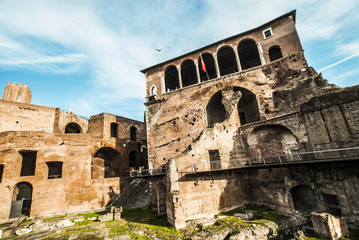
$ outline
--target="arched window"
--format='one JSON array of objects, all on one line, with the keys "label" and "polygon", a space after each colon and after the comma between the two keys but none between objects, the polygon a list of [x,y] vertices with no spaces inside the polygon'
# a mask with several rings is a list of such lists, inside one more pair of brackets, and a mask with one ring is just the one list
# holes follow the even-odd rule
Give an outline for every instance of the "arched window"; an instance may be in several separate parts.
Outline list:
[{"label": "arched window", "polygon": [[152,86],[150,91],[151,93],[149,94],[153,96],[157,94],[157,90],[156,86]]},{"label": "arched window", "polygon": [[[208,53],[203,53],[202,56],[205,67],[206,72],[202,69],[201,58],[200,56],[198,59],[198,64],[200,75],[200,79],[201,81],[205,81],[211,79],[217,78],[216,70],[215,66],[215,62],[213,57],[212,54]],[[206,73],[207,71],[207,75]]]},{"label": "arched window", "polygon": [[194,84],[198,83],[196,71],[196,68],[194,62],[191,60],[186,60],[182,63],[181,68],[181,75],[183,87],[189,86]]},{"label": "arched window", "polygon": [[237,87],[233,87],[234,91],[239,91],[243,94],[239,101],[237,107],[241,125],[261,120],[260,119],[259,110],[255,94],[248,90],[244,88]]},{"label": "arched window", "polygon": [[165,72],[165,91],[167,92],[172,91],[179,88],[180,87],[179,82],[179,77],[177,68],[173,65],[167,68]]},{"label": "arched window", "polygon": [[220,91],[218,92],[212,96],[206,108],[207,116],[208,127],[210,127],[217,123],[223,122],[226,118],[226,111],[224,106],[222,102],[222,92]]},{"label": "arched window", "polygon": [[136,141],[137,137],[136,134],[137,136],[137,131],[136,127],[131,127],[130,130],[130,140],[132,141]]},{"label": "arched window", "polygon": [[222,76],[236,72],[238,72],[238,68],[234,51],[232,48],[233,47],[225,46],[218,51],[217,56],[219,67],[221,77]]},{"label": "arched window", "polygon": [[251,68],[257,66],[261,65],[261,62],[257,46],[255,41],[251,39],[247,39],[240,42],[238,46],[238,52],[241,65],[241,66],[243,70]]},{"label": "arched window", "polygon": [[32,193],[33,189],[31,184],[27,182],[21,182],[17,184],[16,184],[13,191],[12,202],[10,214],[10,218],[16,218],[21,217],[21,215],[31,216],[30,215],[32,197]]},{"label": "arched window", "polygon": [[118,177],[121,175],[121,171],[123,170],[120,165],[121,159],[121,155],[119,152],[112,148],[107,147],[103,147],[98,150],[93,156],[92,169],[92,179],[109,178],[114,177]]},{"label": "arched window", "polygon": [[76,123],[72,122],[68,124],[67,124],[65,128],[65,133],[81,133],[82,131],[81,127]]},{"label": "arched window", "polygon": [[283,57],[282,54],[280,47],[276,45],[277,46],[272,46],[269,50],[268,52],[270,60],[270,61],[274,61]]}]

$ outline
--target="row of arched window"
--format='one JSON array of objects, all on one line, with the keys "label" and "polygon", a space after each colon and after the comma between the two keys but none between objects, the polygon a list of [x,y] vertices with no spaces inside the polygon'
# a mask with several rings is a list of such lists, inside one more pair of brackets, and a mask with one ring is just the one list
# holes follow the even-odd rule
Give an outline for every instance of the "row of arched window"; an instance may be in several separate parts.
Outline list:
[{"label": "row of arched window", "polygon": [[[197,63],[190,59],[184,60],[179,70],[175,65],[169,65],[165,71],[164,83],[165,85],[165,92],[171,91],[211,79],[226,75],[258,66],[262,64],[257,45],[255,41],[251,39],[247,39],[240,42],[236,52],[231,46],[223,46],[218,50],[216,60],[212,54],[207,52],[202,54],[198,57]],[[268,52],[270,61],[273,61],[283,57],[279,46],[275,45],[270,48]],[[201,56],[204,63],[204,67],[201,62]]]}]

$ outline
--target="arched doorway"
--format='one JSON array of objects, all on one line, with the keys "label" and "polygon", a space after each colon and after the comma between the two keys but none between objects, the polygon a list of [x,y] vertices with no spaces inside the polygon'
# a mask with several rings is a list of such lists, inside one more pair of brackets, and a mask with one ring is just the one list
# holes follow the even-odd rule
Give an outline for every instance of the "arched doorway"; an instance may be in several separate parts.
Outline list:
[{"label": "arched doorway", "polygon": [[165,92],[173,91],[174,90],[179,88],[180,87],[179,82],[179,78],[178,71],[176,67],[177,66],[172,65],[168,67],[165,72]]},{"label": "arched doorway", "polygon": [[[217,78],[216,70],[215,65],[215,61],[211,53],[204,53],[201,55],[203,60],[206,72],[204,72],[203,68],[202,70],[201,57],[198,58],[198,64],[200,76],[200,80],[203,81],[205,81],[211,79]],[[207,75],[206,73],[207,71]]]},{"label": "arched doorway", "polygon": [[215,123],[219,123],[224,121],[226,118],[226,111],[224,106],[222,102],[222,91],[220,91],[218,92],[212,96],[209,102],[206,107],[208,128],[209,127],[212,127]]},{"label": "arched doorway", "polygon": [[68,124],[67,124],[65,128],[65,133],[81,133],[82,131],[81,127],[76,123],[72,122]]},{"label": "arched doorway", "polygon": [[183,88],[184,87],[188,86],[198,83],[196,71],[196,67],[193,61],[188,59],[183,62],[181,66],[181,74]]},{"label": "arched doorway", "polygon": [[240,91],[242,95],[242,96],[239,101],[237,107],[239,116],[239,120],[241,124],[242,125],[260,120],[260,116],[259,111],[256,95],[250,91],[244,88],[238,87],[234,87],[234,91]]},{"label": "arched doorway", "polygon": [[219,67],[221,77],[222,76],[236,72],[238,72],[238,68],[234,51],[232,47],[228,46],[224,46],[218,51],[217,56]]},{"label": "arched doorway", "polygon": [[272,46],[269,50],[268,52],[270,60],[270,61],[274,61],[283,57],[282,54],[280,47],[278,45],[274,45],[276,46]]},{"label": "arched doorway", "polygon": [[17,218],[23,216],[21,215],[30,216],[31,205],[32,195],[32,191],[33,189],[31,184],[27,182],[21,182],[17,184],[16,184],[13,191],[12,202],[10,214],[9,218]]}]

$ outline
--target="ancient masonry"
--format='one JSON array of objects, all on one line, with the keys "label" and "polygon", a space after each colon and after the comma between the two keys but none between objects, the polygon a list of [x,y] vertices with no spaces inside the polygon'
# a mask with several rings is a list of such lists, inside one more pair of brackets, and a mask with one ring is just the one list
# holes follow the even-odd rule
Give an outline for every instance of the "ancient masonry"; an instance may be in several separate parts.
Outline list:
[{"label": "ancient masonry", "polygon": [[22,215],[33,216],[43,216],[80,211],[104,207],[116,197],[119,193],[129,182],[129,170],[133,168],[147,167],[147,148],[145,123],[105,113],[92,116],[89,120],[77,116],[71,112],[64,112],[59,109],[30,104],[31,98],[31,92],[27,85],[13,84],[7,83],[3,97],[0,104],[0,221],[18,217]]},{"label": "ancient masonry", "polygon": [[283,212],[292,213],[296,211],[304,214],[313,211],[325,211],[344,218],[349,223],[359,223],[359,177],[358,173],[359,141],[359,87],[340,88],[328,83],[307,64],[300,41],[295,28],[295,10],[252,30],[228,38],[143,70],[146,77],[146,116],[149,166],[153,173],[160,173],[165,165],[167,169],[166,177],[152,178],[152,204],[165,211],[169,222],[178,228],[184,227],[187,220],[214,216],[219,212],[235,208],[250,202],[267,205]]}]

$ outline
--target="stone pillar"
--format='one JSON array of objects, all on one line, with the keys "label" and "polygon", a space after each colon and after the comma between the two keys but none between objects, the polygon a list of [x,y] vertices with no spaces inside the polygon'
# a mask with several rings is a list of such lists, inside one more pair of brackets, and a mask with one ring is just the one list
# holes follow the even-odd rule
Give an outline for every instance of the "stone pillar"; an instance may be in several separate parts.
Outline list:
[{"label": "stone pillar", "polygon": [[239,58],[238,51],[234,50],[236,60],[237,64],[238,72],[242,71]]},{"label": "stone pillar", "polygon": [[180,68],[177,68],[178,72],[179,82],[179,87],[182,88],[183,86],[182,81],[181,72]]},{"label": "stone pillar", "polygon": [[217,78],[221,77],[220,73],[219,66],[217,59],[217,57],[214,57],[215,66],[217,77]]},{"label": "stone pillar", "polygon": [[257,47],[259,54],[261,62],[261,66],[262,65],[266,64],[265,59],[263,55],[263,50],[259,42],[257,42]]},{"label": "stone pillar", "polygon": [[199,84],[201,82],[200,78],[200,74],[198,66],[198,62],[195,62],[196,69],[197,81]]}]

